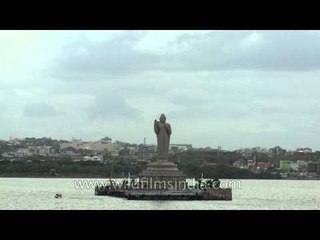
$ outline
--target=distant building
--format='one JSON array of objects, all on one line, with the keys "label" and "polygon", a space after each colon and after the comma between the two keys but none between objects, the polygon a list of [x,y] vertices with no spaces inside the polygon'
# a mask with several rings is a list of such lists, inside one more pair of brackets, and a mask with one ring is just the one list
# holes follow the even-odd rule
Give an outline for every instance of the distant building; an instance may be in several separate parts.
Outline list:
[{"label": "distant building", "polygon": [[21,145],[21,139],[17,138],[14,138],[10,137],[9,144],[7,145],[12,145],[16,146]]},{"label": "distant building", "polygon": [[256,147],[252,148],[242,148],[234,151],[237,153],[242,155],[242,156],[247,158],[248,157],[252,156],[252,154],[257,153],[268,153],[268,152],[267,148]]},{"label": "distant building", "polygon": [[112,148],[110,152],[111,154],[111,156],[115,157],[119,156],[119,152],[122,148],[123,147],[117,144],[118,143],[113,143],[112,146]]},{"label": "distant building", "polygon": [[77,150],[81,149],[97,151],[98,152],[102,152],[100,153],[107,151],[116,156],[120,150],[120,146],[116,143],[117,144],[112,143],[112,139],[107,137],[105,137],[98,141],[94,142],[85,142],[77,140],[75,142],[74,140],[71,142],[64,142],[60,144],[60,149],[63,149],[71,147]]},{"label": "distant building", "polygon": [[138,146],[138,152],[157,152],[157,146],[155,145],[146,145],[142,144]]},{"label": "distant building", "polygon": [[59,153],[59,157],[61,158],[68,157],[66,158],[71,158],[72,160],[76,160],[80,161],[81,156],[80,154],[75,152],[70,148],[70,149],[68,148],[66,149],[65,149]]},{"label": "distant building", "polygon": [[138,150],[137,155],[138,159],[144,161],[148,161],[157,156],[157,146],[155,145],[148,145],[142,144],[138,146]]},{"label": "distant building", "polygon": [[284,172],[288,172],[290,171],[290,167],[291,161],[289,160],[280,160],[280,170]]},{"label": "distant building", "polygon": [[255,161],[253,160],[248,160],[247,163],[248,168],[253,168],[255,165]]},{"label": "distant building", "polygon": [[271,148],[268,150],[268,154],[271,156],[275,156],[282,155],[286,154],[286,150],[281,148],[280,146],[275,146],[277,147]]},{"label": "distant building", "polygon": [[318,162],[310,162],[308,165],[308,172],[311,173],[320,173],[320,163]]},{"label": "distant building", "polygon": [[54,148],[53,150],[52,146],[29,146],[28,148],[28,152],[32,155],[37,155],[48,156],[53,154],[54,152]]},{"label": "distant building", "polygon": [[297,160],[298,167],[298,171],[301,172],[307,171],[308,169],[308,162],[303,160]]},{"label": "distant building", "polygon": [[295,152],[302,153],[312,153],[312,149],[307,147],[308,148],[297,148]]},{"label": "distant building", "polygon": [[18,148],[17,152],[16,153],[17,156],[20,157],[24,157],[31,156],[32,154],[29,150],[29,148]]},{"label": "distant building", "polygon": [[[280,170],[283,172],[297,171],[301,171],[304,167],[306,170],[307,163],[308,162],[300,160],[296,161],[284,160],[280,160]],[[253,160],[248,160],[248,167],[254,169],[265,170],[269,170],[273,168],[274,166],[269,162],[256,162]]]},{"label": "distant building", "polygon": [[256,164],[256,168],[264,171],[268,170],[272,168],[272,164],[268,162],[259,162]]},{"label": "distant building", "polygon": [[290,170],[293,171],[298,171],[299,169],[299,165],[297,161],[294,161],[290,162]]},{"label": "distant building", "polygon": [[192,149],[192,144],[170,144],[169,149],[170,150],[173,148],[175,148],[181,151],[186,151],[190,149]]},{"label": "distant building", "polygon": [[103,155],[95,155],[93,156],[85,156],[83,157],[83,161],[94,161],[103,162]]},{"label": "distant building", "polygon": [[54,153],[54,149],[53,151],[52,146],[39,146],[38,145],[37,150],[40,156],[41,155],[52,155]]},{"label": "distant building", "polygon": [[243,168],[245,165],[245,161],[242,159],[235,161],[233,164],[234,167]]},{"label": "distant building", "polygon": [[16,159],[16,153],[14,152],[6,152],[2,154],[2,160],[8,160],[12,161]]},{"label": "distant building", "polygon": [[208,146],[208,147],[203,148],[202,150],[204,151],[208,151],[209,152],[213,150],[212,148]]}]

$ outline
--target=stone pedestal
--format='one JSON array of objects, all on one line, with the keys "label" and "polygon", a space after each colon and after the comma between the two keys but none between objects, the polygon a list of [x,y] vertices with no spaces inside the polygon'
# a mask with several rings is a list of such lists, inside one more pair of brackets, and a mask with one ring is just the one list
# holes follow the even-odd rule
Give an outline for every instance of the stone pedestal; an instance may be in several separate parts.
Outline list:
[{"label": "stone pedestal", "polygon": [[158,189],[169,190],[177,190],[186,189],[186,178],[182,171],[178,169],[176,164],[173,163],[166,160],[157,160],[157,161],[149,164],[146,170],[142,171],[140,175],[140,189],[155,189],[160,190]]}]

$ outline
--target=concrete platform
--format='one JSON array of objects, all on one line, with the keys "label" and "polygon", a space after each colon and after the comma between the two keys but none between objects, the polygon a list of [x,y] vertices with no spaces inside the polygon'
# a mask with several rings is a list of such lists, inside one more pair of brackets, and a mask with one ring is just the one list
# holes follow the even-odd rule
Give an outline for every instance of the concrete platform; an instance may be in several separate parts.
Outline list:
[{"label": "concrete platform", "polygon": [[225,200],[229,201],[232,200],[232,192],[230,188],[226,189],[219,188],[217,189],[202,190],[198,189],[188,190],[183,191],[171,190],[148,190],[130,189],[126,190],[106,189],[100,189],[96,188],[95,195],[99,195],[110,196],[125,198],[129,200]]}]

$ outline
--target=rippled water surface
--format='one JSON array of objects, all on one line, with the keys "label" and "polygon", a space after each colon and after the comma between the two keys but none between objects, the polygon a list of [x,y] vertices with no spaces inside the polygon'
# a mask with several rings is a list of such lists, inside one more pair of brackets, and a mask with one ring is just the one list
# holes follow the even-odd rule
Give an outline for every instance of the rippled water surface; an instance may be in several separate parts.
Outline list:
[{"label": "rippled water surface", "polygon": [[[233,190],[233,201],[136,201],[104,196],[95,196],[93,189],[81,190],[76,190],[75,183],[76,179],[17,178],[0,178],[0,209],[35,209],[44,209],[64,210],[83,209],[112,210],[116,209],[135,210],[202,210],[210,209],[214,210],[243,209],[320,209],[320,181],[276,180],[241,180],[241,188]],[[54,197],[56,193],[62,193],[63,199],[57,199]]]}]

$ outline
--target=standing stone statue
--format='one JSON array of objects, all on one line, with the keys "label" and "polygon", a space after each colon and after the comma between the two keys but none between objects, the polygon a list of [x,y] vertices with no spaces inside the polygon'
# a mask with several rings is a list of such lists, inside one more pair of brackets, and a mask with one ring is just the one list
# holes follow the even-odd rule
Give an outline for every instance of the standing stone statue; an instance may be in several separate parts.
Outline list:
[{"label": "standing stone statue", "polygon": [[158,152],[158,160],[168,160],[169,146],[171,132],[171,128],[170,124],[166,123],[166,118],[164,114],[161,114],[160,118],[160,122],[156,120],[154,122],[154,130],[157,136]]}]

